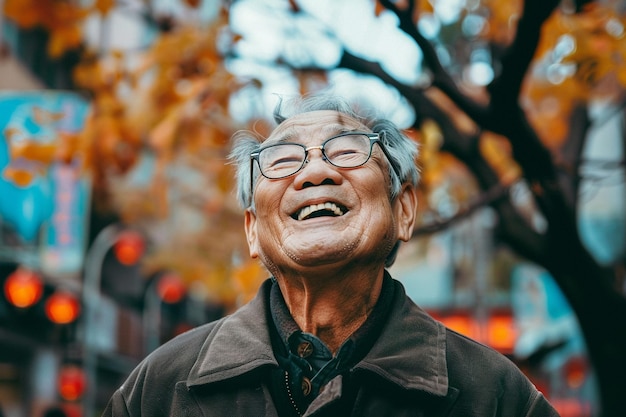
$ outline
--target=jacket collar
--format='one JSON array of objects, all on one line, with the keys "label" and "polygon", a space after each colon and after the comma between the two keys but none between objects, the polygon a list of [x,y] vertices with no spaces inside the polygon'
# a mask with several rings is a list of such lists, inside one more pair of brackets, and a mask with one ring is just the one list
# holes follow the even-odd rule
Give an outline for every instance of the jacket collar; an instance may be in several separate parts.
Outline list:
[{"label": "jacket collar", "polygon": [[[424,391],[437,396],[445,396],[448,390],[448,382],[445,346],[445,327],[431,318],[408,298],[401,283],[394,281],[395,287],[394,303],[388,321],[379,338],[367,355],[355,368],[372,372],[403,388]],[[240,376],[262,366],[279,366],[272,351],[269,330],[267,303],[271,281],[267,280],[262,286],[254,299],[234,313],[218,321],[207,337],[189,374],[187,381],[188,387],[222,381]]]},{"label": "jacket collar", "polygon": [[416,305],[406,294],[401,282],[395,281],[395,299],[388,321],[379,338],[367,355],[355,368],[369,370],[406,389],[412,389],[424,391],[437,396],[445,396],[448,391],[448,374],[446,356],[446,331],[444,326],[430,317],[427,313]]}]

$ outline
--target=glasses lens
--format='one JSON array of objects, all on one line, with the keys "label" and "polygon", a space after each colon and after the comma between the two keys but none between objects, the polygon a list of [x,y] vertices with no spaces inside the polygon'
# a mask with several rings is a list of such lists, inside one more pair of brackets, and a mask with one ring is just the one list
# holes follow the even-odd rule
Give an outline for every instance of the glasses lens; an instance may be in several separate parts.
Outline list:
[{"label": "glasses lens", "polygon": [[362,134],[350,134],[336,137],[329,140],[324,144],[324,151],[326,156],[330,163],[339,167],[350,168],[362,165],[369,159],[371,151],[371,146],[369,137]]},{"label": "glasses lens", "polygon": [[259,164],[262,172],[266,177],[276,179],[291,175],[299,170],[304,162],[305,155],[304,148],[298,145],[290,144],[278,144],[262,149],[259,154]]}]

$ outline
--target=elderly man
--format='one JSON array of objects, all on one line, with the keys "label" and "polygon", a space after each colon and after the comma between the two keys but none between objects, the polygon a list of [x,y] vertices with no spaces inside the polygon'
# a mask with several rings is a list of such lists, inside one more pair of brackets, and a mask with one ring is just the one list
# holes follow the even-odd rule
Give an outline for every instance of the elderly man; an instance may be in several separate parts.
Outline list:
[{"label": "elderly man", "polygon": [[260,259],[272,275],[262,286],[255,299],[231,315],[188,332],[164,345],[144,360],[112,398],[104,414],[115,416],[224,416],[250,417],[273,416],[425,416],[486,417],[557,416],[556,412],[513,363],[496,352],[451,331],[428,316],[407,297],[401,284],[384,269],[393,262],[399,242],[410,239],[415,219],[417,171],[415,166],[416,146],[388,121],[358,117],[344,102],[326,97],[296,100],[287,118],[280,103],[274,113],[278,126],[265,141],[250,133],[240,134],[232,155],[237,164],[239,196],[245,208],[245,228],[251,257]]}]

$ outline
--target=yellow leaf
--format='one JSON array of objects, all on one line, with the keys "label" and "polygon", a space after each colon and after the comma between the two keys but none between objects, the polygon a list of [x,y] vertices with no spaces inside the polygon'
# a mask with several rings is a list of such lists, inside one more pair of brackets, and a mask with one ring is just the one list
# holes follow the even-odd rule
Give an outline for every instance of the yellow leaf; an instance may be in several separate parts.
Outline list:
[{"label": "yellow leaf", "polygon": [[50,57],[59,57],[68,51],[79,47],[82,41],[82,33],[79,27],[73,26],[68,26],[51,30],[47,50]]},{"label": "yellow leaf", "polygon": [[[4,13],[6,17],[14,21],[19,26],[23,28],[30,28],[34,27],[42,22],[42,16],[41,11],[46,9],[45,4],[38,4],[37,0],[5,0],[4,5]],[[48,3],[45,1],[41,3]]]},{"label": "yellow leaf", "polygon": [[26,187],[32,183],[35,176],[30,170],[22,169],[15,168],[9,165],[4,170],[2,175],[7,181],[11,182],[20,187]]},{"label": "yellow leaf", "polygon": [[258,289],[259,285],[263,279],[267,276],[267,272],[258,261],[250,259],[241,265],[233,269],[232,278],[235,284],[235,290],[246,297],[246,300],[240,300],[244,302],[250,299]]},{"label": "yellow leaf", "polygon": [[197,8],[201,5],[202,1],[203,0],[183,0],[186,5],[193,8]]},{"label": "yellow leaf", "polygon": [[521,171],[519,167],[512,156],[512,150],[509,142],[503,137],[487,132],[481,136],[479,145],[481,154],[489,164],[495,171],[503,184],[510,184],[519,178]]},{"label": "yellow leaf", "polygon": [[106,16],[113,8],[115,4],[115,0],[96,0],[95,4],[94,5],[95,9],[99,11],[103,16]]},{"label": "yellow leaf", "polygon": [[149,143],[158,153],[165,154],[169,154],[173,151],[173,147],[176,139],[176,135],[180,124],[181,114],[181,108],[177,107],[172,110],[165,116],[163,120],[156,125],[149,133]]}]

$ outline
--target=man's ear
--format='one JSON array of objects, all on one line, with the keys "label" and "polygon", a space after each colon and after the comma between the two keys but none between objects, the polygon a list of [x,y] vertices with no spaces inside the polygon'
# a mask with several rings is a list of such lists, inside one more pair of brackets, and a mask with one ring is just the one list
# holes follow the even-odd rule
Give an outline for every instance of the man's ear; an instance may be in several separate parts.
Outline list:
[{"label": "man's ear", "polygon": [[395,211],[397,225],[398,239],[404,241],[408,241],[412,236],[414,225],[416,220],[417,200],[417,192],[416,187],[409,183],[404,183],[401,190],[394,203],[395,205],[394,209]]},{"label": "man's ear", "polygon": [[258,258],[259,254],[257,229],[256,227],[257,221],[256,214],[254,209],[248,208],[245,212],[244,216],[245,227],[245,231],[249,248],[249,253],[252,258]]}]

